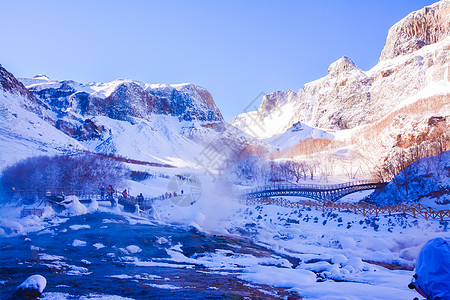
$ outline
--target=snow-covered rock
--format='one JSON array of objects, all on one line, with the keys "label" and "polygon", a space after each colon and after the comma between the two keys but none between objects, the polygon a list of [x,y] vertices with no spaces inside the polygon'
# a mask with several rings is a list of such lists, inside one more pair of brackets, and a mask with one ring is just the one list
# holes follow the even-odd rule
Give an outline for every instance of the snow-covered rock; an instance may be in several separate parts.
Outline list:
[{"label": "snow-covered rock", "polygon": [[143,251],[142,250],[139,246],[134,245],[130,245],[125,248],[126,249],[128,253],[133,254],[139,253]]},{"label": "snow-covered rock", "polygon": [[64,202],[68,203],[66,207],[67,207],[67,212],[69,216],[76,216],[86,214],[88,211],[87,207],[80,203],[78,197],[71,195],[73,196],[69,196],[65,197]]},{"label": "snow-covered rock", "polygon": [[22,283],[22,284],[17,287],[16,293],[16,297],[20,298],[21,299],[34,299],[40,296],[45,288],[47,284],[47,281],[45,277],[41,275],[33,275],[29,277]]},{"label": "snow-covered rock", "polygon": [[331,262],[334,264],[341,265],[345,264],[347,261],[348,260],[346,256],[341,254],[337,254],[335,255],[331,258]]}]

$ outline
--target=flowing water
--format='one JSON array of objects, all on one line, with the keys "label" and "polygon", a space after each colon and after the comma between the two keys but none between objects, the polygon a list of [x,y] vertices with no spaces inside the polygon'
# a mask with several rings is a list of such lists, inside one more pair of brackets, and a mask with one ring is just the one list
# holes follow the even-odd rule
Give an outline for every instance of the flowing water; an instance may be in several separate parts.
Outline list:
[{"label": "flowing water", "polygon": [[65,222],[42,231],[18,237],[0,238],[0,299],[12,299],[16,287],[31,274],[42,274],[48,282],[42,298],[53,299],[58,295],[63,299],[85,299],[115,295],[137,299],[254,299],[291,298],[296,296],[288,291],[265,286],[250,284],[238,278],[243,269],[238,262],[234,264],[234,258],[244,259],[274,258],[290,262],[295,265],[296,261],[288,257],[282,257],[263,247],[255,244],[249,238],[207,235],[191,229],[155,224],[133,224],[125,217],[107,213],[96,213],[71,218]]}]

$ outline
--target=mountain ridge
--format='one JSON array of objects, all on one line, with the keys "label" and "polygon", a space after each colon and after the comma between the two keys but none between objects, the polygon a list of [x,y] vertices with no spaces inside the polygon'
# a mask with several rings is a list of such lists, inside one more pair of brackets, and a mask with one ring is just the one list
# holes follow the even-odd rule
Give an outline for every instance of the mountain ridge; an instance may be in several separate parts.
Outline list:
[{"label": "mountain ridge", "polygon": [[[448,34],[450,23],[449,5],[450,1],[444,0],[410,14],[394,25],[388,33],[387,42],[380,58],[379,63],[367,71],[363,71],[354,64],[350,58],[344,56],[330,65],[327,75],[314,81],[307,83],[288,102],[282,97],[290,91],[280,91],[265,95],[255,117],[246,117],[246,113],[236,116],[231,123],[248,133],[266,122],[274,107],[268,109],[264,102],[266,98],[280,98],[272,99],[272,103],[279,103],[278,110],[284,111],[283,106],[288,104],[296,111],[292,114],[286,114],[284,125],[278,132],[271,134],[278,134],[289,129],[294,123],[301,122],[313,127],[336,130],[352,128],[378,120],[398,106],[406,102],[428,86],[436,82],[445,82],[447,88],[436,92],[449,95],[448,57],[450,57],[450,38]],[[435,38],[428,37],[421,47],[412,46],[403,51],[397,51],[395,55],[387,55],[398,47],[407,47],[394,41],[402,40],[403,31],[395,28],[422,28],[421,31],[409,29],[410,33],[420,37],[426,32],[440,36]],[[416,16],[422,16],[424,12],[428,16],[440,16],[436,22],[424,21]],[[442,30],[443,23],[447,24],[447,29]]]}]

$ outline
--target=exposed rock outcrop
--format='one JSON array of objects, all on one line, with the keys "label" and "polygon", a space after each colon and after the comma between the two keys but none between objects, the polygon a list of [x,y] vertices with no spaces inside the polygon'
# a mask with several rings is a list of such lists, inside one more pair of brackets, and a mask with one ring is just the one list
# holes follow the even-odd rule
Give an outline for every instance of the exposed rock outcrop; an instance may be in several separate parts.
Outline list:
[{"label": "exposed rock outcrop", "polygon": [[385,46],[381,54],[380,61],[411,53],[423,47],[443,40],[450,35],[450,1],[446,0],[442,0],[432,5],[423,8],[410,14],[392,27],[389,31]]},{"label": "exposed rock outcrop", "polygon": [[153,109],[155,100],[141,86],[134,82],[121,83],[105,100],[104,108],[107,116],[113,119],[122,120],[126,120],[130,117],[136,117],[143,118],[149,115]]}]

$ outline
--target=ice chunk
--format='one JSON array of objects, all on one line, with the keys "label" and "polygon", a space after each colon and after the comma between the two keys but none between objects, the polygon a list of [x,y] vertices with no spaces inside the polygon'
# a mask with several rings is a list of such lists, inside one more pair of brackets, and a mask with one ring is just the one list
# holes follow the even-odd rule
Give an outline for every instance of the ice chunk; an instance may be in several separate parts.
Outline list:
[{"label": "ice chunk", "polygon": [[137,253],[142,252],[142,249],[139,247],[135,245],[130,245],[125,248],[126,249],[128,253],[132,254],[136,254]]},{"label": "ice chunk", "polygon": [[100,243],[96,243],[92,245],[97,249],[97,250],[106,247],[102,244]]},{"label": "ice chunk", "polygon": [[73,225],[69,226],[70,229],[75,230],[86,229],[90,229],[90,226],[88,225]]},{"label": "ice chunk", "polygon": [[86,246],[87,243],[85,241],[79,240],[78,241],[77,239],[73,241],[72,246],[77,247],[81,247]]}]

